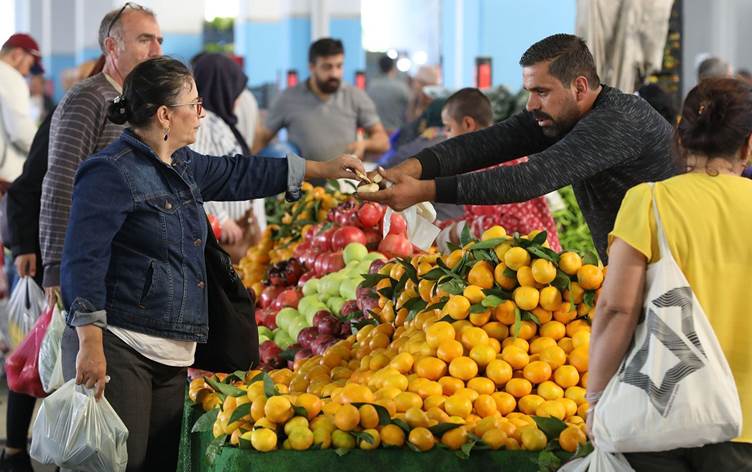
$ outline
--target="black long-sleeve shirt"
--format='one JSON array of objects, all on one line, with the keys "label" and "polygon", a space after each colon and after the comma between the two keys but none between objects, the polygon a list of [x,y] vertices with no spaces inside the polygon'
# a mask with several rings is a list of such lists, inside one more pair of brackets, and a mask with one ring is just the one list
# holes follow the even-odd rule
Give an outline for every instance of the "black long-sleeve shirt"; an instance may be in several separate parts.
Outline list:
[{"label": "black long-sleeve shirt", "polygon": [[[436,179],[436,201],[444,203],[485,204],[511,203],[525,201],[571,184],[594,239],[595,246],[603,262],[607,261],[607,237],[613,225],[622,200],[628,189],[642,182],[663,180],[676,174],[677,167],[672,154],[671,139],[672,129],[663,117],[641,98],[604,86],[592,108],[568,133],[556,139],[546,137],[531,114],[525,111],[487,129],[457,137],[424,150],[416,155],[422,166],[422,179]],[[507,167],[498,167],[482,172],[469,172],[525,156],[529,156],[528,163]]]},{"label": "black long-sleeve shirt", "polygon": [[24,165],[22,173],[10,186],[7,196],[7,215],[11,241],[7,242],[14,258],[21,254],[35,253],[37,257],[37,278],[41,281],[42,272],[41,257],[39,242],[39,220],[41,200],[42,183],[47,170],[50,126],[53,109],[48,114],[34,136],[27,159]]}]

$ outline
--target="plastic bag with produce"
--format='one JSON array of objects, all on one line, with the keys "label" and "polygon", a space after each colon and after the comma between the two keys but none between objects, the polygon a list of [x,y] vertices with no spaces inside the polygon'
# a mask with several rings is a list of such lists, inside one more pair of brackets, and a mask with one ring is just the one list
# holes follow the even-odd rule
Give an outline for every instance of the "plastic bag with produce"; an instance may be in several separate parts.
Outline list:
[{"label": "plastic bag with produce", "polygon": [[61,355],[61,343],[62,337],[65,327],[65,316],[58,306],[55,306],[52,314],[52,318],[45,334],[39,351],[38,362],[38,367],[39,375],[44,391],[50,393],[59,387],[64,383]]},{"label": "plastic bag with produce", "polygon": [[54,464],[60,467],[84,472],[111,471],[124,471],[128,461],[126,445],[128,430],[106,399],[95,401],[94,391],[75,384],[75,380],[71,380],[43,401],[33,426],[32,441],[30,456],[41,463]]},{"label": "plastic bag with produce", "polygon": [[46,303],[44,291],[36,284],[32,278],[27,276],[22,278],[18,283],[12,293],[8,308],[8,336],[11,349],[15,349],[29,333],[42,312]]}]

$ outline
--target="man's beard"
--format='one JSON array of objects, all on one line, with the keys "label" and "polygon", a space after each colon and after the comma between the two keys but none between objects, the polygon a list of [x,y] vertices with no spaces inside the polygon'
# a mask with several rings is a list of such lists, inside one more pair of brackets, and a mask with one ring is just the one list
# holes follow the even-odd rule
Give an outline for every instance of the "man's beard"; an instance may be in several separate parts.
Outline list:
[{"label": "man's beard", "polygon": [[550,120],[553,125],[541,126],[541,130],[546,137],[553,138],[560,137],[569,132],[576,124],[579,120],[579,114],[575,107],[566,112],[560,117],[556,119],[545,113],[537,110],[532,112],[533,117],[536,121],[543,120]]},{"label": "man's beard", "polygon": [[335,93],[338,89],[340,85],[341,81],[335,78],[334,78],[323,81],[316,79],[317,86],[320,91],[326,94],[331,94]]}]

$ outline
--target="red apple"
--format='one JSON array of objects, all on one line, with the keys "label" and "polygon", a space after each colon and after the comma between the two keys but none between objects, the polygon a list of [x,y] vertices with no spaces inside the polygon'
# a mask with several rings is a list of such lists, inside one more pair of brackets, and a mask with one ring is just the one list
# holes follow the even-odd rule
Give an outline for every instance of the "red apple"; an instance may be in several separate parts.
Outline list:
[{"label": "red apple", "polygon": [[295,288],[288,288],[279,293],[279,294],[271,304],[271,308],[278,311],[286,307],[297,308],[298,302],[302,296],[300,292]]},{"label": "red apple", "polygon": [[308,271],[303,274],[298,281],[297,286],[302,289],[306,282],[311,279],[315,277],[315,275],[313,271]]},{"label": "red apple", "polygon": [[373,261],[369,267],[369,274],[372,274],[380,272],[379,271],[386,263],[387,262],[382,259],[377,259]]},{"label": "red apple", "polygon": [[309,349],[304,348],[297,351],[294,358],[294,362],[298,362],[298,361],[307,359],[313,356],[313,352]]},{"label": "red apple", "polygon": [[313,266],[313,269],[317,277],[325,274],[324,270],[325,266],[324,265],[328,257],[328,253],[321,253],[316,255]]},{"label": "red apple", "polygon": [[328,230],[321,232],[315,236],[314,240],[314,244],[315,248],[319,251],[324,252],[332,250],[331,243],[332,236],[336,229],[332,228],[328,229]]},{"label": "red apple", "polygon": [[350,242],[358,242],[365,245],[367,241],[365,235],[362,230],[354,226],[343,226],[335,231],[332,236],[332,249],[336,251],[344,249]]},{"label": "red apple", "polygon": [[343,317],[347,317],[356,312],[360,311],[358,307],[357,301],[353,300],[349,300],[345,302],[340,311],[340,315]]},{"label": "red apple", "polygon": [[221,240],[222,231],[220,222],[216,216],[210,214],[209,216],[208,214],[208,219],[212,230],[215,236],[215,237],[218,241]]},{"label": "red apple", "polygon": [[311,349],[311,344],[319,335],[318,329],[315,327],[308,327],[301,330],[298,335],[297,341],[300,346],[305,349]]},{"label": "red apple", "polygon": [[261,308],[265,308],[269,306],[284,289],[284,288],[276,286],[267,286],[262,292],[259,298],[259,305]]},{"label": "red apple", "polygon": [[371,251],[376,250],[377,247],[382,238],[381,232],[374,229],[365,229],[364,233],[366,240],[365,246]]},{"label": "red apple", "polygon": [[377,225],[383,216],[383,211],[381,206],[375,203],[370,202],[366,202],[358,210],[357,214],[361,224],[366,228],[371,228]]},{"label": "red apple", "polygon": [[256,323],[259,326],[265,326],[264,321],[265,317],[265,313],[263,309],[259,307],[258,306],[255,310],[254,315]]},{"label": "red apple", "polygon": [[[318,318],[314,317],[314,325],[318,330],[319,334],[329,334],[335,336],[337,336],[340,330],[340,321],[335,317],[328,313],[327,314]],[[322,312],[316,313],[318,314],[323,312],[323,309]]]},{"label": "red apple", "polygon": [[326,255],[323,264],[323,274],[327,274],[339,271],[345,267],[342,251],[338,251]]},{"label": "red apple", "polygon": [[268,365],[273,366],[279,364],[281,360],[279,356],[282,351],[280,347],[272,341],[265,341],[259,348],[259,353],[261,362]]},{"label": "red apple", "polygon": [[326,348],[335,343],[337,339],[331,335],[319,334],[312,343],[311,349],[315,355],[321,355],[325,352]]},{"label": "red apple", "polygon": [[348,211],[338,212],[335,217],[334,222],[339,226],[356,226],[360,225],[360,223],[357,214],[354,210],[346,210]]},{"label": "red apple", "polygon": [[382,241],[379,245],[378,250],[380,252],[389,258],[400,257],[410,257],[413,253],[413,247],[409,240],[403,236],[395,234],[389,233]]},{"label": "red apple", "polygon": [[356,291],[356,299],[358,308],[362,313],[367,313],[371,310],[378,308],[379,296],[376,291],[372,288],[359,287]]},{"label": "red apple", "polygon": [[264,321],[263,325],[273,330],[277,328],[276,317],[277,312],[269,308],[265,310]]},{"label": "red apple", "polygon": [[352,334],[352,327],[350,321],[345,321],[347,322],[342,323],[340,327],[340,331],[338,335],[338,337],[342,338],[346,338]]},{"label": "red apple", "polygon": [[325,318],[333,317],[332,313],[327,310],[321,310],[317,312],[316,312],[314,316],[312,321],[312,325],[318,327],[322,320],[327,319]]},{"label": "red apple", "polygon": [[396,213],[392,213],[390,221],[390,225],[389,234],[398,235],[405,235],[407,230],[407,226],[406,222],[404,218],[401,214]]}]

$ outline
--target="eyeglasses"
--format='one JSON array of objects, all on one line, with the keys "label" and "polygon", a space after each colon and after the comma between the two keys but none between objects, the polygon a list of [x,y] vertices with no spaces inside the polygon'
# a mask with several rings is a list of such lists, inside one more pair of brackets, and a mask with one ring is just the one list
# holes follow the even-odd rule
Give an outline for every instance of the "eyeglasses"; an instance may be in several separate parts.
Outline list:
[{"label": "eyeglasses", "polygon": [[184,103],[180,104],[168,105],[167,106],[171,108],[183,106],[195,106],[196,112],[199,117],[202,115],[203,109],[203,100],[200,96],[197,99],[191,102]]},{"label": "eyeglasses", "polygon": [[136,5],[135,5],[130,2],[126,2],[123,6],[114,17],[109,24],[107,31],[107,37],[109,37],[112,29],[113,27],[120,18],[125,10],[129,7],[136,8]]}]

